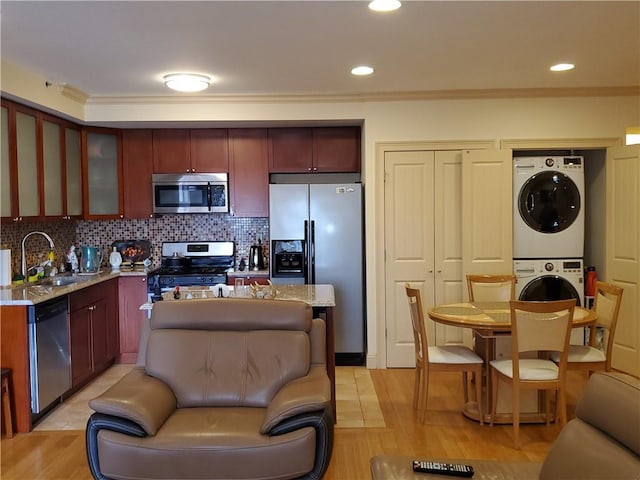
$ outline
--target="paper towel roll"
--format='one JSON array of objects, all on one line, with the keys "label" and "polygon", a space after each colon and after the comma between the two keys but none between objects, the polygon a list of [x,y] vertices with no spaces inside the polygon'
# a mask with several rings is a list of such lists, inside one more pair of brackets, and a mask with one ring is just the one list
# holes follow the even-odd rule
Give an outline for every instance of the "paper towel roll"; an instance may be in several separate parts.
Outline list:
[{"label": "paper towel roll", "polygon": [[11,249],[0,249],[0,286],[7,286],[11,284],[12,273],[11,256]]}]

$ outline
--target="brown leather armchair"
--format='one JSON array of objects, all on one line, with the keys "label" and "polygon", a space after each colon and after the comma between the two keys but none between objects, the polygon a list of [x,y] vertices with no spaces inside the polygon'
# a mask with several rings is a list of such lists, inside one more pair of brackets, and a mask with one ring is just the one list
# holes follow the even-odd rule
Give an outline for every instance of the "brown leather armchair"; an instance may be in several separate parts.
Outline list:
[{"label": "brown leather armchair", "polygon": [[139,365],[107,391],[88,403],[95,412],[89,419],[86,433],[88,461],[93,476],[97,479],[261,479],[323,478],[333,450],[333,423],[329,383],[325,362],[325,325],[321,319],[312,319],[312,308],[303,302],[245,299],[208,299],[160,302],[154,305],[146,347],[144,366]]}]

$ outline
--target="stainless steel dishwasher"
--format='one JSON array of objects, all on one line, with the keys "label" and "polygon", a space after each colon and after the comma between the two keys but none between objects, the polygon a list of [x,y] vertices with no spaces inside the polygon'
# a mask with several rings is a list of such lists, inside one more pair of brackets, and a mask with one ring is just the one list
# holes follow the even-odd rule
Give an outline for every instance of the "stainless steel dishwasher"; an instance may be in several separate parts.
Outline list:
[{"label": "stainless steel dishwasher", "polygon": [[29,338],[31,401],[31,410],[33,415],[38,415],[55,402],[71,387],[71,367],[69,341],[69,327],[67,315],[67,296],[38,304],[29,309]]}]

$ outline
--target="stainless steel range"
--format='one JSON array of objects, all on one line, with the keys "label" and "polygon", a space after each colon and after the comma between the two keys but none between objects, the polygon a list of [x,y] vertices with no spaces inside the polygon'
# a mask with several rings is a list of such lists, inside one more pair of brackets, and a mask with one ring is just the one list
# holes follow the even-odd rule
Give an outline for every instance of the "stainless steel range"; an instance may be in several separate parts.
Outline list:
[{"label": "stainless steel range", "polygon": [[235,259],[235,243],[228,241],[201,241],[199,242],[163,242],[162,251],[161,268],[148,273],[148,285],[149,299],[154,302],[162,299],[162,293],[174,289],[178,286],[210,286],[227,283],[227,272],[234,267]]}]

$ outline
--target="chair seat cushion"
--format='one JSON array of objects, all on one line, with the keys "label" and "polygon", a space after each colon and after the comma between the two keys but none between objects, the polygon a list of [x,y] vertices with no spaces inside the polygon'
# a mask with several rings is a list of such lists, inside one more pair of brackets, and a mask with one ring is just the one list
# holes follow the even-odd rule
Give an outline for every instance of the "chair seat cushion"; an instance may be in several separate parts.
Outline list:
[{"label": "chair seat cushion", "polygon": [[315,428],[308,427],[278,436],[263,435],[259,433],[266,409],[258,408],[229,407],[225,408],[181,408],[168,418],[155,436],[138,438],[102,429],[98,435],[99,462],[102,473],[108,478],[127,479],[227,479],[232,478],[255,479],[286,479],[300,477],[314,468],[316,437]]},{"label": "chair seat cushion", "polygon": [[[559,370],[557,365],[553,361],[540,359],[519,359],[520,380],[553,380],[558,379]],[[508,377],[513,379],[513,361],[509,358],[507,359],[494,360],[489,363],[493,367],[499,372]]]},{"label": "chair seat cushion", "polygon": [[448,345],[444,346],[432,346],[428,347],[429,363],[449,363],[456,364],[479,363],[483,363],[483,360],[475,353],[467,347],[460,345]]},{"label": "chair seat cushion", "polygon": [[[568,354],[568,362],[605,362],[606,360],[605,353],[598,349],[590,346],[582,345],[571,345]],[[560,361],[560,352],[552,352],[551,358],[555,363]]]}]

